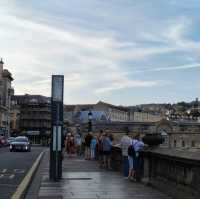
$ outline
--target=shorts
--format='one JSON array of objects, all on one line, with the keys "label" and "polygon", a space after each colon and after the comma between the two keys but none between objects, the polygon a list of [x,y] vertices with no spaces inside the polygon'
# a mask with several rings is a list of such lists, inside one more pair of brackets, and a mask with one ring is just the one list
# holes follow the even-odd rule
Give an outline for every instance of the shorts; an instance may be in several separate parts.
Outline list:
[{"label": "shorts", "polygon": [[129,169],[133,169],[133,157],[128,156],[129,165]]},{"label": "shorts", "polygon": [[138,170],[139,166],[139,157],[134,157],[133,160],[133,168],[134,170]]}]

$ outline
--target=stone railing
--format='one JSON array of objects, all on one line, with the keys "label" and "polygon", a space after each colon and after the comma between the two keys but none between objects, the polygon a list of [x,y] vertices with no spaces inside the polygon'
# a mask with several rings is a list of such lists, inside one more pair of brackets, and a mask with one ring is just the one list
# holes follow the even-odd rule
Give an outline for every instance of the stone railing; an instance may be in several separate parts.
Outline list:
[{"label": "stone railing", "polygon": [[[143,182],[158,189],[173,198],[177,199],[181,198],[194,199],[200,198],[200,152],[194,152],[175,150],[164,148],[156,148],[152,149],[148,148],[150,149],[143,150],[141,154],[143,158],[143,165],[141,174],[142,174],[141,178]],[[121,150],[119,147],[113,146],[112,153],[112,166],[114,170],[122,171],[122,163]]]}]

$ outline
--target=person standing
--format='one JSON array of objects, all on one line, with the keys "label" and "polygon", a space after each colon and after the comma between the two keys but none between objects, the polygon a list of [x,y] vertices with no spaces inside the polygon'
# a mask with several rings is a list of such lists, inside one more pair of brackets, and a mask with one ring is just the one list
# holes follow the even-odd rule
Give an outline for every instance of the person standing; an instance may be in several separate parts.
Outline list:
[{"label": "person standing", "polygon": [[95,137],[93,137],[91,141],[90,149],[91,151],[91,159],[94,160],[96,156],[96,147],[97,141]]},{"label": "person standing", "polygon": [[88,160],[90,159],[90,146],[92,138],[92,134],[91,133],[87,133],[87,135],[85,137],[85,159]]},{"label": "person standing", "polygon": [[144,143],[140,140],[140,134],[136,134],[133,140],[132,139],[132,143],[131,146],[133,147],[133,151],[132,154],[133,152],[132,158],[130,157],[130,161],[132,159],[133,167],[132,168],[131,173],[130,171],[129,175],[130,180],[131,178],[136,181],[137,180],[137,176],[140,168],[139,169],[140,165],[140,152],[143,147],[144,147]]},{"label": "person standing", "polygon": [[76,134],[75,139],[76,152],[78,156],[81,156],[81,146],[82,142],[80,134]]},{"label": "person standing", "polygon": [[70,138],[71,134],[69,133],[68,133],[65,140],[65,149],[68,155],[70,152]]},{"label": "person standing", "polygon": [[97,137],[97,148],[96,146],[97,150],[97,154],[99,163],[99,167],[102,168],[103,164],[103,146],[102,142],[103,136],[103,130],[100,130],[100,132],[98,136]]},{"label": "person standing", "polygon": [[103,136],[102,142],[103,150],[103,163],[104,161],[103,166],[104,168],[111,169],[111,154],[112,142],[109,137],[108,134],[105,133]]},{"label": "person standing", "polygon": [[129,134],[127,131],[126,135],[124,135],[121,139],[121,143],[120,141],[122,153],[122,160],[123,174],[125,178],[127,178],[129,174],[129,168],[128,153],[128,148],[130,144],[131,146],[131,137],[130,139]]},{"label": "person standing", "polygon": [[69,154],[71,155],[75,153],[75,145],[74,136],[72,133],[69,139]]}]

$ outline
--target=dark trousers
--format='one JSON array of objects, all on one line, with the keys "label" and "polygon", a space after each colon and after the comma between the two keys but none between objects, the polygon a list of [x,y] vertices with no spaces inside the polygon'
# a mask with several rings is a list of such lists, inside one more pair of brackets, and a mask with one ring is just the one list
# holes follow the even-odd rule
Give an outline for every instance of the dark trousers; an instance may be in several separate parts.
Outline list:
[{"label": "dark trousers", "polygon": [[129,167],[128,156],[123,156],[122,159],[123,173],[124,177],[128,177],[129,173]]}]

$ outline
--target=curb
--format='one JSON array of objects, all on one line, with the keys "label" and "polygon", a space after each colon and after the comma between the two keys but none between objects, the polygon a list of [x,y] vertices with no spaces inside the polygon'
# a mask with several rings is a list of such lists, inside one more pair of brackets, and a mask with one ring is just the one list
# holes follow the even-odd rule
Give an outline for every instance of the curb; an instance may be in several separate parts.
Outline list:
[{"label": "curb", "polygon": [[27,174],[22,181],[15,192],[12,196],[11,199],[20,199],[24,198],[26,192],[36,171],[44,154],[44,150],[43,152],[41,152],[39,156],[38,156],[36,160],[29,171],[28,172]]}]

